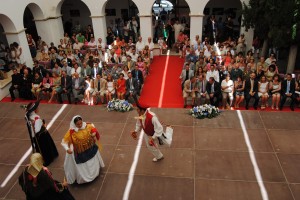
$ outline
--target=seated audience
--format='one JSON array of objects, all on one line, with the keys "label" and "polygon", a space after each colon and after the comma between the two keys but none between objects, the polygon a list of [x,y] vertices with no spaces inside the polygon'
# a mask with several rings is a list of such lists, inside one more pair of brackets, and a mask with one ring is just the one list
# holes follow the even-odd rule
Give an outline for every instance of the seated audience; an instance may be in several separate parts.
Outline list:
[{"label": "seated audience", "polygon": [[206,92],[206,97],[207,101],[209,101],[211,105],[218,107],[219,105],[221,90],[220,85],[219,83],[215,81],[214,77],[210,77],[208,82],[207,83],[206,88],[207,94]]},{"label": "seated audience", "polygon": [[[234,85],[233,81],[230,78],[230,74],[227,74],[226,78],[221,82],[222,99],[222,109],[227,108],[231,108],[232,106],[233,101]],[[229,106],[227,103],[227,99],[229,99]]]},{"label": "seated audience", "polygon": [[249,107],[249,102],[251,98],[253,98],[255,99],[254,106],[253,104],[255,111],[257,108],[259,99],[258,94],[258,81],[256,79],[256,75],[255,73],[251,73],[250,75],[250,79],[246,80],[245,82],[245,86],[244,93],[246,101],[246,108],[248,111]]},{"label": "seated audience", "polygon": [[141,95],[140,94],[140,90],[139,86],[140,87],[137,81],[137,80],[132,77],[132,74],[129,70],[128,75],[128,79],[126,81],[126,87],[125,100],[129,100],[127,99],[132,96],[136,103],[137,101],[137,96]]},{"label": "seated audience", "polygon": [[193,75],[192,77],[184,82],[183,94],[184,104],[184,108],[186,108],[187,104],[187,97],[192,97],[192,106],[193,108],[195,104],[196,92],[198,92],[199,91],[197,87],[196,86],[196,79]]},{"label": "seated audience", "polygon": [[234,82],[235,92],[235,108],[239,108],[240,107],[240,103],[243,102],[244,98],[245,80],[244,82],[241,76],[238,76],[236,81]]},{"label": "seated audience", "polygon": [[268,95],[269,89],[269,82],[267,80],[266,76],[261,76],[261,78],[258,84],[258,97],[261,98],[261,109],[265,109],[266,108],[266,104],[269,97],[269,93]]},{"label": "seated audience", "polygon": [[77,104],[79,100],[78,96],[82,94],[84,94],[86,86],[85,80],[81,77],[79,75],[76,71],[74,74],[74,78],[72,80],[72,90],[74,98],[75,104]]},{"label": "seated audience", "polygon": [[61,81],[61,90],[58,94],[58,99],[59,103],[63,103],[62,96],[62,94],[67,94],[67,96],[69,104],[71,104],[71,100],[72,84],[72,77],[67,74],[66,71],[63,70],[62,72]]},{"label": "seated audience", "polygon": [[117,81],[116,86],[117,94],[117,98],[121,100],[124,99],[124,96],[126,92],[126,80],[124,78],[124,74],[120,73],[119,75],[119,79]]},{"label": "seated audience", "polygon": [[270,83],[269,86],[269,90],[272,96],[272,104],[271,108],[274,109],[276,105],[276,110],[280,109],[279,108],[280,99],[281,95],[280,92],[281,94],[281,85],[280,76],[277,74],[276,73],[273,77],[273,79]]},{"label": "seated audience", "polygon": [[111,101],[112,99],[115,95],[115,83],[111,75],[109,74],[107,77],[107,81],[106,92],[106,96],[107,102]]},{"label": "seated audience", "polygon": [[11,75],[12,79],[12,82],[10,87],[9,90],[11,98],[12,103],[15,99],[15,96],[14,91],[17,90],[20,95],[20,89],[22,85],[22,78],[23,78],[21,74],[20,74],[16,68],[13,69],[13,74]]},{"label": "seated audience", "polygon": [[51,103],[56,94],[60,93],[62,89],[61,86],[61,77],[55,72],[53,72],[52,75],[53,79],[53,83],[51,96],[48,102],[49,103]]},{"label": "seated audience", "polygon": [[47,100],[49,100],[51,96],[49,95],[52,93],[53,81],[52,77],[50,77],[50,72],[47,72],[45,77],[43,78],[42,87],[42,93]]},{"label": "seated audience", "polygon": [[284,109],[283,108],[284,103],[285,103],[287,98],[289,98],[291,99],[290,108],[293,112],[294,111],[295,95],[296,84],[294,79],[292,79],[292,74],[288,73],[286,76],[286,80],[283,81],[281,85],[281,95],[280,110]]},{"label": "seated audience", "polygon": [[103,105],[104,101],[104,97],[106,92],[107,82],[104,78],[102,78],[100,73],[96,75],[96,79],[94,79],[94,91],[92,95],[93,97],[93,101],[96,106],[99,102],[98,98],[100,98],[100,101]]}]

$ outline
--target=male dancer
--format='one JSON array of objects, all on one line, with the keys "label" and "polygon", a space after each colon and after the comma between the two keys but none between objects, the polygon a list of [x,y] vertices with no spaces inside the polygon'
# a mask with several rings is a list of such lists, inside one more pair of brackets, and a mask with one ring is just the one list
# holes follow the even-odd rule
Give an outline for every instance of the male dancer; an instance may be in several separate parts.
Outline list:
[{"label": "male dancer", "polygon": [[145,133],[144,135],[144,139],[146,143],[146,145],[149,151],[155,156],[152,161],[156,162],[164,158],[162,153],[161,152],[158,148],[157,140],[161,145],[162,143],[160,137],[163,137],[163,127],[159,121],[155,113],[151,112],[150,109],[145,106],[141,106],[138,102],[137,104],[137,111],[139,115],[137,118],[136,126],[135,130],[131,133],[133,138],[137,140],[137,132],[141,131],[143,129]]}]

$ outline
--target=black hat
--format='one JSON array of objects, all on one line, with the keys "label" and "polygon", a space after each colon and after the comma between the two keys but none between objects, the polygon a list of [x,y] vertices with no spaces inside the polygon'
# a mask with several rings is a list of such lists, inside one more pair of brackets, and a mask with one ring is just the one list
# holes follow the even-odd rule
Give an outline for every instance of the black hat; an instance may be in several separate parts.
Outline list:
[{"label": "black hat", "polygon": [[148,109],[149,107],[149,106],[142,104],[138,102],[136,102],[137,109],[138,107],[140,110],[144,110],[144,111]]},{"label": "black hat", "polygon": [[26,108],[27,113],[25,114],[28,114],[29,116],[29,114],[37,109],[39,105],[40,101],[39,99],[38,101],[34,102],[35,103],[31,102],[29,103]]}]

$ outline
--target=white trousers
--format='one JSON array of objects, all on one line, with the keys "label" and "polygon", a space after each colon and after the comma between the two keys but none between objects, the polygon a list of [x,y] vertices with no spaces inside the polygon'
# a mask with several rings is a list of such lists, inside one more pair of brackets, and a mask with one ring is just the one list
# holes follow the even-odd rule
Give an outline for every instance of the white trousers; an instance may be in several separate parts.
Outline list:
[{"label": "white trousers", "polygon": [[164,156],[163,155],[159,149],[158,148],[159,143],[158,145],[157,140],[157,139],[154,140],[155,146],[150,146],[149,143],[149,137],[148,135],[144,133],[144,139],[146,143],[146,145],[149,151],[154,155],[156,159],[160,159]]}]

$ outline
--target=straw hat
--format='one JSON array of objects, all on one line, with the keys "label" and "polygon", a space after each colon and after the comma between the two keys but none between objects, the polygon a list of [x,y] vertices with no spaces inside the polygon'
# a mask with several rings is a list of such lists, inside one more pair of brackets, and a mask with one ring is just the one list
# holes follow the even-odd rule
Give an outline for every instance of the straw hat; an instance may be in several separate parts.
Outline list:
[{"label": "straw hat", "polygon": [[43,162],[44,162],[41,154],[39,153],[34,153],[30,158],[30,165],[27,170],[27,172],[33,176],[33,177],[37,177],[40,171],[42,170],[43,166]]}]

